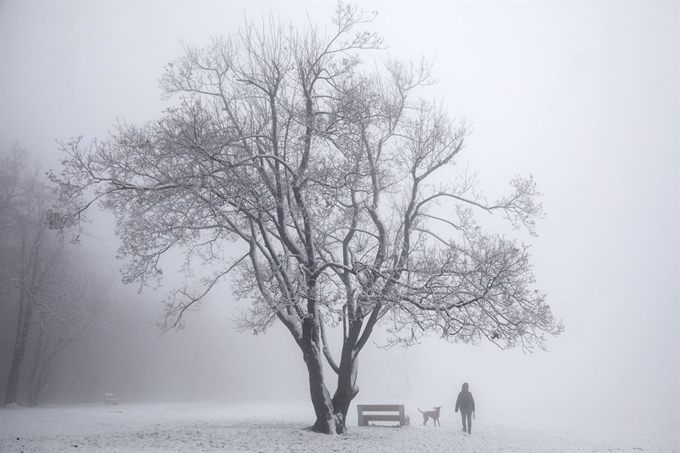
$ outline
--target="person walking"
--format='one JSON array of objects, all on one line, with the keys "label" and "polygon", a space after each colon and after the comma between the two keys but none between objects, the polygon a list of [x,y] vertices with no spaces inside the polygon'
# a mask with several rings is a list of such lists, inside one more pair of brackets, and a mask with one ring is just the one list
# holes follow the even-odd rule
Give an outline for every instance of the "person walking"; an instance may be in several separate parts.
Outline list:
[{"label": "person walking", "polygon": [[462,391],[458,395],[455,407],[455,413],[460,409],[462,420],[463,432],[467,431],[469,435],[471,432],[472,418],[474,418],[475,408],[475,404],[473,396],[469,391],[469,386],[467,382],[462,385]]}]

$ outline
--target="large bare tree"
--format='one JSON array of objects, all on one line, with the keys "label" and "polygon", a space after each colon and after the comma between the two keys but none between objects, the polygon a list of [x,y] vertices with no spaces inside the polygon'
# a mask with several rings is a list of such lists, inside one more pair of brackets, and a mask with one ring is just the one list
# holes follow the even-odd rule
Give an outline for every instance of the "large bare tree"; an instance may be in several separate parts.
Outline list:
[{"label": "large bare tree", "polygon": [[[52,175],[70,209],[52,212],[54,225],[80,221],[90,205],[97,202],[116,217],[125,281],[146,284],[161,278],[160,258],[170,249],[181,248],[186,252],[188,268],[201,263],[214,271],[201,289],[178,288],[166,303],[165,329],[179,325],[183,314],[229,273],[235,274],[234,293],[253,302],[240,319],[240,327],[262,332],[277,319],[284,324],[301,350],[308,371],[311,396],[317,419],[312,429],[325,433],[343,433],[349,405],[359,390],[356,384],[359,355],[379,322],[386,324],[390,342],[411,344],[426,332],[436,331],[450,341],[475,342],[485,338],[503,347],[544,347],[544,334],[560,334],[562,327],[545,303],[545,295],[533,288],[534,278],[526,246],[478,227],[474,211],[500,212],[514,228],[525,228],[534,235],[534,219],[542,214],[533,178],[514,178],[510,195],[490,203],[477,190],[474,175],[451,171],[467,133],[465,125],[451,120],[443,106],[418,98],[418,91],[431,84],[430,67],[425,63],[412,64],[387,59],[378,67],[361,63],[359,54],[377,50],[383,45],[374,33],[360,30],[373,19],[353,6],[338,4],[331,33],[282,26],[273,19],[261,26],[248,23],[233,37],[215,39],[207,48],[186,47],[186,54],[168,66],[160,82],[165,93],[178,101],[159,119],[143,126],[120,124],[108,140],[86,143],[76,138],[64,144],[63,172]],[[326,333],[342,332],[341,353],[334,357],[327,343]],[[324,379],[324,359],[338,378],[334,395],[329,392]]]}]

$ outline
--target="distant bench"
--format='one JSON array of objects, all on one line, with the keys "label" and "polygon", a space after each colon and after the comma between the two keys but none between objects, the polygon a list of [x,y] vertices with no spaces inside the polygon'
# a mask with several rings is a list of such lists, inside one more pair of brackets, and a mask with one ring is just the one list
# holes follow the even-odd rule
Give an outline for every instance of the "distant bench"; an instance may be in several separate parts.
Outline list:
[{"label": "distant bench", "polygon": [[357,405],[358,417],[358,426],[368,426],[370,421],[386,421],[399,422],[399,426],[405,426],[410,424],[410,420],[408,416],[405,415],[404,405]]},{"label": "distant bench", "polygon": [[105,393],[105,395],[104,399],[105,405],[117,405],[119,401],[119,399],[117,398],[115,398],[113,393]]}]

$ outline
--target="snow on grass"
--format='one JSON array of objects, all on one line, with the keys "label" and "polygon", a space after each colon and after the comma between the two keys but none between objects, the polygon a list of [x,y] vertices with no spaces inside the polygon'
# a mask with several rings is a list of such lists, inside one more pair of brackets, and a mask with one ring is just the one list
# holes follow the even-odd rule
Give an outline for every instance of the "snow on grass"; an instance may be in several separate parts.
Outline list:
[{"label": "snow on grass", "polygon": [[373,453],[440,452],[474,453],[493,452],[648,452],[661,453],[680,452],[678,432],[671,433],[619,432],[578,429],[499,419],[488,419],[479,415],[473,423],[472,436],[462,432],[457,414],[442,415],[442,427],[421,426],[422,420],[415,406],[406,408],[411,418],[411,426],[401,428],[381,426],[357,427],[355,411],[350,411],[348,418],[349,433],[339,436],[330,436],[313,433],[308,429],[314,419],[310,403],[256,403],[252,404],[200,403],[178,404],[135,404],[25,408],[7,408],[0,410],[0,452],[192,452],[215,451],[236,453],[247,452],[369,452]]}]

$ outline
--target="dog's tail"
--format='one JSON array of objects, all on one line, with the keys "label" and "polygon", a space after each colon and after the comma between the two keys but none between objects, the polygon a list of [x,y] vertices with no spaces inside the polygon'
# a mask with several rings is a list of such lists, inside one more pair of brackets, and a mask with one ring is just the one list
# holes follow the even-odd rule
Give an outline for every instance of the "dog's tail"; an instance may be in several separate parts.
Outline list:
[{"label": "dog's tail", "polygon": [[418,408],[419,411],[424,414],[424,412]]}]

